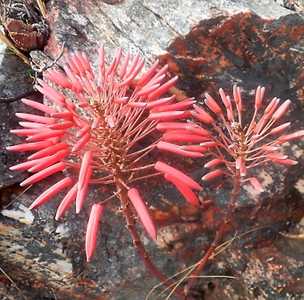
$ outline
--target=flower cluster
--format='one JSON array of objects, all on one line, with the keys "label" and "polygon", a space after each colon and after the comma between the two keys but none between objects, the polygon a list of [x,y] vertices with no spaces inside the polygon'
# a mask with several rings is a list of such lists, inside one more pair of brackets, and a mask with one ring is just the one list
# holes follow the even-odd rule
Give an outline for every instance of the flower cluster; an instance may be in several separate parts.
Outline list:
[{"label": "flower cluster", "polygon": [[260,86],[256,88],[252,119],[248,122],[244,122],[243,117],[244,108],[240,88],[234,85],[232,100],[221,88],[219,91],[221,103],[206,93],[203,107],[194,103],[192,113],[193,120],[185,122],[170,122],[157,124],[157,128],[164,132],[161,140],[156,147],[160,149],[184,156],[195,157],[209,156],[210,160],[203,167],[211,170],[202,177],[202,181],[210,181],[222,175],[226,175],[235,178],[239,178],[241,183],[248,182],[257,189],[261,191],[262,187],[257,178],[249,175],[250,169],[262,164],[269,162],[286,165],[296,165],[296,161],[289,158],[280,152],[281,145],[288,141],[304,137],[304,129],[287,135],[282,133],[292,124],[290,122],[278,124],[289,108],[291,101],[287,100],[280,104],[280,99],[274,97],[263,109],[263,101],[265,88]]},{"label": "flower cluster", "polygon": [[160,67],[157,60],[146,72],[143,71],[144,61],[139,55],[124,54],[119,48],[111,63],[107,65],[103,48],[99,50],[98,69],[98,77],[94,73],[91,65],[85,53],[77,52],[66,56],[63,69],[50,69],[44,74],[45,80],[38,80],[37,88],[49,102],[45,104],[24,98],[22,102],[33,109],[39,111],[39,114],[17,113],[22,128],[11,130],[15,135],[26,138],[24,143],[7,147],[9,151],[31,152],[26,161],[10,168],[15,171],[28,171],[31,175],[20,184],[27,187],[55,174],[62,174],[63,178],[43,192],[31,205],[31,210],[47,202],[61,192],[67,191],[57,210],[55,219],[58,220],[75,202],[76,214],[80,212],[86,200],[90,185],[108,185],[112,190],[112,195],[108,198],[90,205],[91,211],[87,227],[86,240],[86,248],[87,260],[90,260],[95,249],[100,220],[108,201],[115,198],[120,200],[128,222],[137,214],[147,232],[152,239],[156,239],[156,228],[144,201],[133,184],[140,180],[159,175],[163,175],[183,193],[188,201],[198,204],[198,200],[193,191],[202,189],[197,183],[180,171],[162,162],[149,161],[150,152],[160,145],[152,133],[156,128],[165,122],[175,122],[190,116],[188,108],[193,105],[193,100],[189,98],[176,104],[174,96],[160,98],[176,83],[176,77],[166,81],[167,66]]},{"label": "flower cluster", "polygon": [[[270,161],[285,165],[293,165],[298,163],[280,152],[281,145],[291,140],[304,137],[304,129],[287,135],[283,132],[290,126],[290,122],[279,124],[291,104],[290,100],[280,103],[279,98],[273,98],[263,109],[264,87],[256,88],[252,119],[246,122],[243,115],[244,110],[240,87],[234,86],[232,99],[219,89],[221,103],[212,98],[209,94],[205,94],[204,105],[198,105],[192,98],[177,102],[174,96],[164,96],[175,84],[177,77],[167,80],[166,75],[169,66],[160,67],[158,60],[144,73],[144,60],[138,55],[125,54],[119,48],[111,63],[107,64],[103,48],[100,48],[96,76],[86,54],[78,52],[66,56],[62,68],[48,70],[44,75],[44,80],[38,80],[37,88],[49,102],[44,104],[24,98],[22,102],[39,113],[17,113],[22,128],[11,130],[16,135],[25,138],[25,143],[7,147],[9,151],[30,152],[27,161],[11,167],[13,171],[28,171],[31,175],[20,184],[27,187],[55,174],[60,174],[64,177],[43,192],[31,205],[31,209],[39,207],[65,190],[65,194],[57,209],[55,220],[60,219],[75,202],[76,213],[80,212],[86,201],[90,185],[108,186],[111,193],[109,197],[98,202],[90,203],[91,209],[86,235],[86,249],[87,261],[91,259],[96,246],[100,220],[109,201],[116,198],[120,201],[127,224],[135,244],[138,236],[135,232],[134,221],[137,215],[151,238],[156,240],[157,230],[146,204],[134,184],[139,181],[155,176],[163,175],[166,180],[173,184],[190,204],[198,206],[200,202],[195,192],[203,189],[198,183],[179,170],[161,161],[154,162],[149,154],[156,149],[191,158],[210,157],[204,167],[210,170],[202,177],[202,181],[208,181],[223,175],[238,179],[241,183],[250,182],[258,191],[263,189],[257,178],[250,175],[250,169]],[[157,130],[161,133],[161,138],[154,134]],[[141,251],[145,259],[146,255]]]}]

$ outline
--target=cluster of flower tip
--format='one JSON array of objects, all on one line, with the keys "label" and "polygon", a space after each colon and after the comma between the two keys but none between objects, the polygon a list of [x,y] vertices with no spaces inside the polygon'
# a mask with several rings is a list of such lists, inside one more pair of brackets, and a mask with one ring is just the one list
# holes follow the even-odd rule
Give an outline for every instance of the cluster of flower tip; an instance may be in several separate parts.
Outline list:
[{"label": "cluster of flower tip", "polygon": [[[203,105],[194,104],[191,112],[192,120],[185,122],[170,122],[157,124],[157,128],[164,132],[162,139],[158,144],[158,148],[167,151],[185,156],[194,157],[208,156],[208,162],[203,166],[209,171],[202,177],[202,181],[211,181],[223,175],[238,179],[242,183],[249,182],[257,191],[263,191],[262,186],[257,178],[250,176],[250,169],[269,162],[285,165],[296,165],[297,161],[290,159],[280,151],[283,143],[304,137],[304,129],[288,134],[283,133],[291,126],[290,122],[279,124],[289,108],[291,101],[287,100],[281,103],[279,99],[275,97],[263,108],[263,100],[265,91],[265,87],[257,87],[252,108],[253,115],[249,122],[244,122],[243,114],[244,110],[240,87],[234,86],[232,100],[221,88],[219,92],[221,101],[217,101],[206,92]],[[245,117],[249,115],[247,109]]]},{"label": "cluster of flower tip", "polygon": [[[156,227],[149,213],[147,205],[134,185],[139,181],[154,176],[162,175],[179,189],[188,201],[195,204],[199,202],[193,190],[201,190],[201,186],[182,172],[161,161],[152,162],[149,153],[157,147],[164,148],[151,133],[165,122],[176,122],[191,116],[189,108],[195,103],[191,98],[177,103],[174,96],[163,97],[175,83],[177,78],[166,80],[167,66],[160,67],[157,60],[148,70],[143,71],[144,61],[139,55],[124,54],[119,48],[111,63],[107,64],[103,48],[99,48],[98,71],[96,76],[86,54],[78,52],[67,55],[62,68],[48,70],[44,75],[45,80],[39,80],[36,89],[42,93],[48,101],[44,104],[24,98],[23,103],[37,113],[16,113],[17,117],[21,119],[19,123],[21,127],[10,131],[16,135],[25,139],[23,143],[7,147],[7,150],[19,152],[29,152],[28,160],[9,168],[15,171],[27,171],[31,175],[19,185],[28,187],[54,175],[58,178],[63,177],[46,190],[31,204],[30,209],[35,208],[51,200],[60,193],[65,193],[57,209],[55,220],[61,218],[71,206],[75,203],[76,213],[80,212],[86,200],[90,185],[107,185],[112,191],[111,196],[98,202],[85,204],[92,207],[86,231],[86,255],[89,262],[95,249],[100,220],[109,201],[115,198],[119,199],[129,214],[137,214],[147,232],[152,239],[156,239]],[[131,205],[132,209],[128,208],[124,194]],[[194,157],[201,157],[196,152],[192,152]]]}]

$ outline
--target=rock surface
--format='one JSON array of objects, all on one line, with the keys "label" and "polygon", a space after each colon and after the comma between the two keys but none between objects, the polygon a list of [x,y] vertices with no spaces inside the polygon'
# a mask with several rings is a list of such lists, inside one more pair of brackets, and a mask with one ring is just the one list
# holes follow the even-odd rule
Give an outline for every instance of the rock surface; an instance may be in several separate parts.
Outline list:
[{"label": "rock surface", "polygon": [[[207,20],[218,15],[231,15],[250,10],[262,17],[275,19],[293,12],[287,9],[271,0],[254,1],[244,0],[237,1],[225,0],[204,1],[200,0],[170,0],[157,2],[151,1],[127,0],[115,5],[110,5],[91,0],[84,5],[77,1],[52,1],[48,6],[53,7],[51,19],[53,34],[49,46],[51,53],[54,46],[54,41],[60,44],[64,42],[66,47],[74,50],[78,48],[83,49],[96,49],[97,45],[104,44],[106,48],[112,50],[117,47],[121,47],[126,50],[131,49],[139,51],[147,57],[163,54],[174,38],[185,35],[202,20]],[[91,55],[96,55],[93,50]]]},{"label": "rock surface", "polygon": [[[139,51],[149,60],[158,56],[163,63],[168,63],[172,74],[178,74],[180,78],[175,92],[182,96],[195,96],[198,100],[205,90],[216,96],[215,92],[220,86],[228,90],[233,83],[241,84],[250,93],[257,84],[265,84],[269,95],[293,99],[293,110],[288,117],[292,119],[294,129],[303,128],[303,102],[304,18],[274,1],[266,0],[259,1],[205,0],[119,1],[112,5],[98,1],[53,0],[48,2],[50,27],[52,31],[46,51],[54,58],[64,41],[65,48],[87,50],[92,59],[96,59],[96,45],[103,43],[108,53],[117,47]],[[22,191],[15,184],[23,176],[6,171],[16,158],[4,151],[4,147],[14,142],[7,130],[15,126],[14,112],[19,109],[19,103],[1,105],[0,118],[2,123],[1,144],[3,174],[0,181],[2,205],[13,201],[7,209],[18,213],[0,215],[0,268],[0,295],[5,299],[143,299],[156,282],[145,270],[135,253],[121,217],[112,212],[103,221],[101,236],[94,261],[89,264],[85,263],[83,234],[88,214],[84,213],[76,216],[71,213],[63,223],[54,222],[53,216],[56,203],[51,203],[33,213],[35,218],[20,205],[28,206],[44,187],[38,186],[19,196]],[[256,197],[252,190],[243,191],[241,204],[235,220],[239,232],[256,230],[238,239],[205,270],[210,275],[234,276],[238,278],[203,279],[197,293],[197,299],[300,299],[303,292],[302,282],[304,266],[302,240],[292,240],[278,233],[293,227],[304,215],[303,194],[301,179],[303,167],[303,143],[298,142],[285,150],[291,152],[291,156],[300,160],[300,165],[289,169],[273,167],[258,169],[258,173],[268,191],[259,196],[260,209],[253,215]],[[192,263],[199,257],[199,250],[207,246],[212,238],[216,210],[213,206],[202,212],[186,207],[177,209],[175,199],[180,200],[178,193],[156,181],[152,186],[143,186],[147,198],[163,211],[155,210],[156,220],[167,225],[160,229],[159,248],[143,238],[159,267],[171,274]],[[3,58],[0,73],[4,77],[0,84],[12,83],[11,93],[15,92],[14,84],[23,85],[25,70],[17,61],[8,63]],[[225,205],[229,187],[224,185],[224,189],[212,189],[220,205]],[[197,168],[197,162],[188,161],[187,165],[198,179],[203,173],[202,168]],[[159,205],[159,199],[170,200],[173,206]],[[90,197],[98,197],[98,191],[92,191]],[[26,223],[8,216],[17,216]],[[11,74],[20,74],[13,80]]]}]

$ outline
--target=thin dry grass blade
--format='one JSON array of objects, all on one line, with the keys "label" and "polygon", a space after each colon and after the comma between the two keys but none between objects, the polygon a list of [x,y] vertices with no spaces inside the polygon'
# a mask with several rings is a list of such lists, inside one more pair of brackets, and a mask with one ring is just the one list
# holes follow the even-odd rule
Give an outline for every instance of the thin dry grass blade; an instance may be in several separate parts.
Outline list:
[{"label": "thin dry grass blade", "polygon": [[44,17],[42,18],[46,18],[47,14],[47,12],[45,4],[43,0],[36,0],[38,6],[42,16]]},{"label": "thin dry grass blade", "polygon": [[[179,276],[180,275],[184,274],[183,276],[174,283],[167,287],[158,294],[157,297],[163,296],[164,294],[172,288],[172,289],[165,299],[168,300],[173,294],[175,289],[179,287],[184,281],[192,277],[191,274],[196,267],[199,263],[200,262],[197,262],[190,266],[189,266],[178,272],[169,277],[168,279],[172,279]],[[267,225],[263,226],[257,227],[244,232],[239,234],[235,234],[231,239],[227,240],[219,245],[215,250],[213,257],[217,256],[231,246],[231,245],[234,241],[243,237],[251,233],[268,227]],[[156,290],[164,285],[164,282],[161,282],[153,287],[147,295],[145,299],[145,300],[149,300],[152,295]],[[222,276],[213,275],[215,276],[209,275],[199,275],[201,276],[197,276],[197,278],[202,278],[207,277],[205,278],[211,277],[209,278],[216,277],[220,277]],[[230,279],[237,279],[234,277],[232,275]],[[226,277],[229,278],[229,276]]]}]

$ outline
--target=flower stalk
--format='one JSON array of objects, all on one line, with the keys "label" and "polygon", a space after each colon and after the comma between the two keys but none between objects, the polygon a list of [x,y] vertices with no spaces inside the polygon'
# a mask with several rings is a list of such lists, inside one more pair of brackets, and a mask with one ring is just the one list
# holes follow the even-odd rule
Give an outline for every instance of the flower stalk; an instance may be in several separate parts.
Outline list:
[{"label": "flower stalk", "polygon": [[[55,174],[62,177],[59,181],[44,191],[31,205],[31,209],[37,208],[61,194],[65,193],[57,209],[55,219],[59,220],[74,206],[77,215],[88,205],[91,211],[87,227],[85,245],[87,261],[91,261],[97,245],[101,220],[107,207],[115,200],[119,202],[134,244],[140,256],[149,270],[161,280],[168,282],[165,276],[154,265],[139,238],[135,224],[137,216],[151,240],[157,239],[157,229],[149,212],[149,207],[141,197],[135,183],[156,176],[164,176],[168,181],[173,182],[186,198],[187,201],[198,202],[193,190],[201,190],[200,185],[182,172],[162,162],[153,161],[150,152],[160,150],[173,150],[164,140],[161,144],[156,128],[164,122],[175,122],[183,120],[190,115],[189,110],[194,102],[192,98],[177,103],[174,96],[165,95],[177,81],[177,77],[166,79],[167,66],[160,67],[157,61],[144,72],[144,59],[139,55],[124,54],[121,48],[117,50],[111,63],[107,64],[103,47],[97,51],[99,56],[96,75],[86,53],[78,52],[66,55],[63,69],[50,69],[44,73],[44,80],[38,80],[36,87],[48,101],[44,104],[28,99],[22,99],[23,104],[33,109],[36,113],[17,113],[16,116],[21,119],[20,128],[10,131],[26,141],[16,145],[7,147],[7,150],[18,152],[29,152],[27,161],[11,167],[13,171],[29,171],[29,177],[22,182],[21,186],[37,184]],[[100,186],[107,186],[110,196],[97,202],[87,200],[91,185]],[[189,138],[195,138],[194,132],[190,134]],[[202,155],[194,153],[196,157]],[[188,153],[180,148],[181,152]]]},{"label": "flower stalk", "polygon": [[[258,178],[251,175],[251,170],[256,167],[270,162],[287,166],[294,165],[298,162],[290,159],[280,151],[282,145],[288,141],[303,138],[304,130],[300,130],[293,133],[285,134],[286,130],[291,126],[290,122],[278,124],[286,114],[291,104],[289,99],[280,104],[280,99],[275,97],[269,102],[263,111],[263,104],[265,91],[265,87],[256,87],[252,116],[248,123],[244,122],[244,107],[240,87],[233,86],[233,95],[231,99],[221,88],[219,92],[221,101],[217,101],[213,97],[206,93],[202,106],[195,102],[191,111],[192,119],[185,122],[166,122],[158,125],[157,129],[163,133],[161,140],[158,144],[158,148],[174,154],[192,158],[205,157],[209,160],[203,167],[208,170],[202,177],[202,181],[206,183],[216,180],[220,177],[225,176],[231,179],[233,187],[228,202],[228,206],[222,217],[223,221],[217,226],[214,239],[191,274],[185,289],[187,295],[195,284],[197,276],[204,268],[213,255],[216,248],[222,239],[227,226],[232,220],[235,208],[239,200],[242,185],[249,183],[259,192],[263,192],[263,187]],[[198,203],[187,195],[184,190],[184,197],[194,205]]]}]

